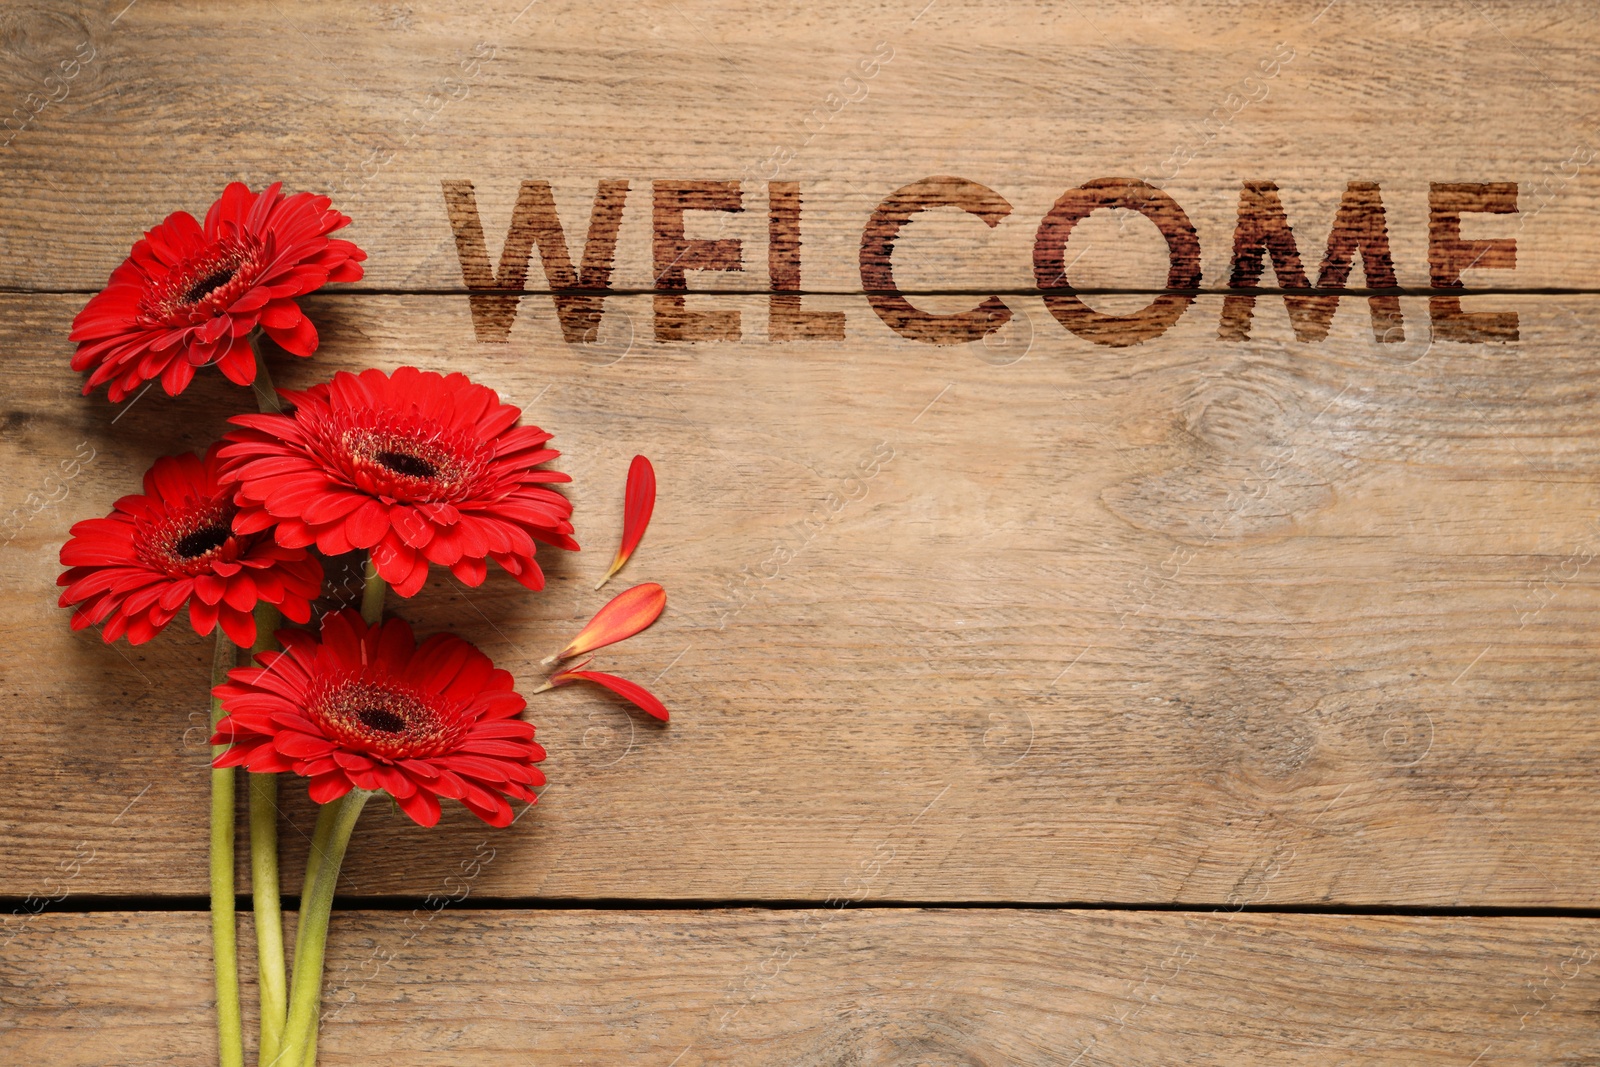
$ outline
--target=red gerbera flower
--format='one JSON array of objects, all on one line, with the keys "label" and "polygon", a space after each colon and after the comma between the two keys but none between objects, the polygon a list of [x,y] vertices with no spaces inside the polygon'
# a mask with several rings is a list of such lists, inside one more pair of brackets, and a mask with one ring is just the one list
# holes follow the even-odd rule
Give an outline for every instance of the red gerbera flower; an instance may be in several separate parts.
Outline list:
[{"label": "red gerbera flower", "polygon": [[532,802],[546,778],[534,765],[545,758],[532,724],[516,717],[526,706],[507,671],[494,668],[488,656],[455,635],[437,634],[418,645],[408,624],[396,618],[370,629],[354,610],[324,615],[320,641],[302,630],[279,631],[285,651],[258,654],[259,667],[233,669],[229,681],[214,690],[226,712],[211,742],[232,746],[213,761],[216,767],[242,766],[261,773],[290,771],[310,778],[309,795],[321,805],[340,798],[353,788],[388,791],[415,822],[432,827],[440,817],[439,797],[455,798],[492,826],[506,826],[513,818],[507,797]]},{"label": "red gerbera flower", "polygon": [[351,242],[326,236],[352,220],[331,207],[329,198],[303,192],[286,197],[277,182],[256,195],[238,182],[229,184],[207,213],[203,226],[185,211],[173,213],[135,244],[129,256],[112,274],[106,288],[92,298],[75,319],[69,339],[79,344],[71,365],[78,371],[94,368],[83,390],[84,394],[109,381],[109,400],[119,402],[142,382],[159,377],[167,394],[176,396],[190,383],[197,367],[215,363],[231,381],[246,386],[255,380],[255,362],[247,337],[258,325],[280,346],[297,356],[310,356],[318,346],[318,334],[294,299],[329,283],[360,280],[365,253]]},{"label": "red gerbera flower", "polygon": [[275,526],[277,542],[290,548],[315,544],[326,555],[368,548],[379,575],[402,596],[413,596],[424,584],[430,562],[448,566],[469,587],[482,584],[491,558],[531,590],[543,588],[543,575],[534,558],[536,541],[576,551],[569,500],[546,486],[571,479],[560,472],[533,469],[561,453],[545,447],[552,435],[535,426],[513,426],[522,412],[457,372],[447,376],[402,366],[391,377],[378,370],[337,374],[331,383],[281,395],[294,406],[294,415],[252,414],[232,418],[242,429],[227,434],[225,478],[237,485],[235,530],[246,534]]},{"label": "red gerbera flower", "polygon": [[218,479],[220,442],[203,457],[187,454],[159,458],[144,476],[144,493],[118,499],[110,516],[76,523],[59,557],[66,570],[57,580],[65,588],[59,606],[78,606],[71,623],[74,630],[105,622],[102,635],[108,643],[125,633],[131,644],[144,644],[164,628],[188,601],[191,623],[199,634],[209,634],[218,622],[235,645],[250,646],[257,635],[252,613],[259,599],[277,606],[291,621],[308,622],[311,600],[319,594],[323,577],[320,564],[302,548],[282,548],[268,535],[238,535],[231,530],[235,507]]}]

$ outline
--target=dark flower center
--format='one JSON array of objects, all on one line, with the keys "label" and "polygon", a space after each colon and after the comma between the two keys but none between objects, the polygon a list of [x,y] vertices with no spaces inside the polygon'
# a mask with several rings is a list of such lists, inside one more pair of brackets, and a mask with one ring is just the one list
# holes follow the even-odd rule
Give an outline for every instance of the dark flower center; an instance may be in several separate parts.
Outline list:
[{"label": "dark flower center", "polygon": [[174,553],[182,559],[191,560],[203,556],[225,544],[232,532],[227,525],[216,525],[206,527],[189,534],[178,540],[173,547]]},{"label": "dark flower center", "polygon": [[247,235],[220,238],[201,248],[157,279],[153,279],[139,301],[139,308],[147,324],[162,323],[171,326],[190,325],[204,321],[224,312],[224,308],[246,292],[261,273],[264,257],[269,253],[262,241]]},{"label": "dark flower center", "polygon": [[193,283],[180,299],[183,304],[195,304],[213,292],[232,281],[237,273],[237,267],[224,267]]},{"label": "dark flower center", "polygon": [[191,576],[212,572],[219,563],[232,561],[249,552],[254,536],[237,537],[232,530],[232,521],[236,508],[225,500],[196,501],[191,499],[177,502],[164,514],[153,515],[138,524],[136,544],[141,559],[149,566],[170,576]]},{"label": "dark flower center", "polygon": [[340,470],[356,489],[379,498],[410,503],[455,502],[470,498],[483,481],[488,466],[495,454],[495,441],[474,439],[470,434],[445,426],[417,410],[406,412],[342,413],[310,428],[321,439],[317,449],[326,455],[329,465]]},{"label": "dark flower center", "polygon": [[327,687],[307,700],[307,716],[321,726],[329,739],[350,750],[385,759],[400,759],[449,750],[469,725],[450,702],[427,696],[392,679],[349,677],[330,679]]},{"label": "dark flower center", "polygon": [[403,452],[386,450],[377,452],[373,459],[395,473],[417,478],[430,478],[438,475],[438,468],[423,458]]},{"label": "dark flower center", "polygon": [[384,733],[395,734],[403,732],[406,727],[406,719],[387,709],[379,707],[367,707],[356,712],[356,717],[370,729]]}]

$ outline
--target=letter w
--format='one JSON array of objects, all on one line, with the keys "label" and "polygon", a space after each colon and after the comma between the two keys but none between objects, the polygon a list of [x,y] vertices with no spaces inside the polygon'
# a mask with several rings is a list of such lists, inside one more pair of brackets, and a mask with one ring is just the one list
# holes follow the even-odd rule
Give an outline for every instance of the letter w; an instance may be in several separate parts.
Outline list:
[{"label": "letter w", "polygon": [[548,182],[523,180],[497,270],[491,264],[472,182],[464,180],[444,180],[442,187],[464,277],[476,336],[480,342],[507,343],[525,284],[533,246],[537,245],[565,341],[570,344],[596,341],[605,298],[603,291],[609,287],[622,211],[629,186],[626,180],[599,181],[580,268],[575,272]]}]

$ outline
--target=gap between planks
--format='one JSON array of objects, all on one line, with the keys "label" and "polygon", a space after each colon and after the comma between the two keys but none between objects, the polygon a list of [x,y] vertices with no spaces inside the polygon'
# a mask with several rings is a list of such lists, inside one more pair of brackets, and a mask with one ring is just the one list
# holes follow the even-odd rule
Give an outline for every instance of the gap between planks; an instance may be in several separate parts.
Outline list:
[{"label": "gap between planks", "polygon": [[[809,910],[824,906],[880,910],[1081,911],[1145,913],[1200,913],[1237,912],[1257,915],[1467,918],[1554,918],[1600,921],[1600,907],[1459,905],[1255,904],[1198,901],[1161,903],[1126,901],[929,900],[885,899],[831,906],[825,900],[804,898],[770,900],[584,897],[516,898],[485,896],[450,903],[453,909],[480,911],[653,911],[676,912],[744,910],[777,912]],[[69,904],[44,910],[35,914],[86,914],[139,911],[173,913],[207,911],[210,901],[204,896],[188,894],[169,896],[82,895]],[[411,911],[425,902],[422,896],[386,895],[370,897],[336,897],[335,911]],[[21,908],[24,897],[0,897],[0,910]],[[252,896],[242,893],[235,898],[239,912],[252,911]],[[283,911],[298,911],[299,896],[281,896]]]}]

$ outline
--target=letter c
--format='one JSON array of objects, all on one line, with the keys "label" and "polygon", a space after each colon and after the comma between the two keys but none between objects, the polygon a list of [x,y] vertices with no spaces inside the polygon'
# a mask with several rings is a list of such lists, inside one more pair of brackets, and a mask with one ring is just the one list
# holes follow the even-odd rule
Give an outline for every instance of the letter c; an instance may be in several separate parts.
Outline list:
[{"label": "letter c", "polygon": [[893,245],[902,227],[917,213],[932,207],[953,206],[981,218],[990,229],[1011,213],[1011,205],[993,189],[957,176],[934,176],[897,189],[879,205],[864,230],[860,252],[860,274],[867,299],[880,318],[901,337],[941,346],[975,341],[1003,327],[1012,317],[1011,308],[992,294],[970,311],[944,315],[925,312],[914,307],[896,288],[891,261]]}]

